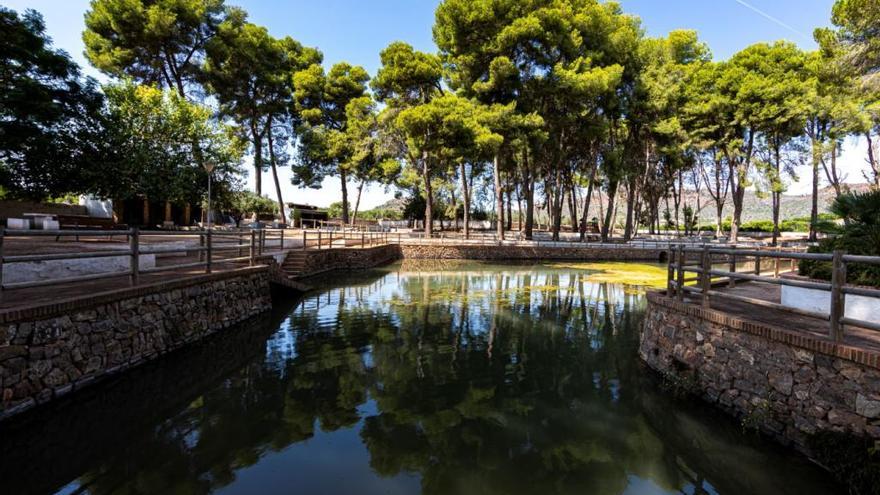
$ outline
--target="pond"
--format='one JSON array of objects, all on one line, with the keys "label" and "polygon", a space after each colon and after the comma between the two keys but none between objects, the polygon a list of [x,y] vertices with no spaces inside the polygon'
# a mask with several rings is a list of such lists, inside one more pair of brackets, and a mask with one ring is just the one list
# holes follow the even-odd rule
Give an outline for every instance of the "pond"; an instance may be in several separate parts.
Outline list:
[{"label": "pond", "polygon": [[644,314],[644,287],[665,284],[665,267],[633,264],[580,264],[498,265],[474,263],[405,262],[370,271],[326,275],[315,290],[275,313],[74,395],[51,406],[1,425],[0,477],[4,493],[164,494],[168,493],[473,494],[684,494],[842,493],[825,472],[791,452],[744,430],[736,421],[697,402],[677,398],[637,359],[638,331]]}]

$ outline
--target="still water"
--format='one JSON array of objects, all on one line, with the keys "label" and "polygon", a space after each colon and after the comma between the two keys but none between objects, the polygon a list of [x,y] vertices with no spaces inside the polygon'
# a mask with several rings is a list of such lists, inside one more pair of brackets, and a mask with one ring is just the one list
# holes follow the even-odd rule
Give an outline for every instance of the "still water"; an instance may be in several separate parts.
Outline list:
[{"label": "still water", "polygon": [[0,493],[176,494],[556,494],[800,494],[841,493],[824,472],[791,453],[744,431],[736,422],[697,403],[674,398],[637,360],[638,331],[644,311],[643,285],[664,283],[664,269],[640,265],[539,265],[435,264],[398,264],[366,272],[330,275],[313,291],[274,314],[68,398],[51,407],[0,426]]}]

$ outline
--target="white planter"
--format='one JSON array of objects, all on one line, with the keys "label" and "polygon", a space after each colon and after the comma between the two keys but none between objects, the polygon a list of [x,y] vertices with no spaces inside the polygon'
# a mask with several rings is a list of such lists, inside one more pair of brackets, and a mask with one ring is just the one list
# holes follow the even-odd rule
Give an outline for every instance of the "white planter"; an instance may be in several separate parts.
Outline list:
[{"label": "white planter", "polygon": [[[830,291],[787,286],[782,286],[781,297],[781,304],[789,307],[826,314],[830,314]],[[866,321],[880,321],[880,298],[876,298],[847,294],[845,298],[845,317]]]}]

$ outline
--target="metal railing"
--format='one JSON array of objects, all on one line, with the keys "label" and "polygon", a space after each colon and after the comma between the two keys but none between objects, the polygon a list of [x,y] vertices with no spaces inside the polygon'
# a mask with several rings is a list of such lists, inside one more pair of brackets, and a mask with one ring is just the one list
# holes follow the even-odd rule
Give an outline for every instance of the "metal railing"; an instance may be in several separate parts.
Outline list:
[{"label": "metal railing", "polygon": [[[216,265],[247,262],[251,266],[256,265],[257,258],[277,242],[279,249],[284,248],[284,230],[274,229],[231,231],[141,231],[137,227],[125,230],[14,230],[0,229],[0,298],[5,291],[128,276],[131,286],[138,285],[142,274],[201,268],[207,273],[211,273]],[[103,271],[82,275],[15,282],[2,282],[4,267],[15,264],[51,261],[108,258],[128,257],[128,270]],[[4,240],[16,237],[41,238],[53,237],[57,240],[68,238],[108,241],[104,249],[74,252],[16,255],[7,255],[4,251]],[[197,255],[197,260],[180,263],[165,263],[147,268],[140,267],[142,255],[168,256],[179,255]],[[180,238],[194,243],[181,246],[165,242],[143,243],[148,238]],[[125,236],[127,243],[113,243],[113,237]]]},{"label": "metal railing", "polygon": [[[687,293],[698,298],[702,306],[708,309],[712,298],[742,302],[828,321],[830,338],[838,343],[843,340],[845,326],[854,326],[880,331],[880,320],[869,321],[846,317],[846,295],[854,295],[880,299],[880,289],[854,286],[847,283],[847,264],[880,265],[880,257],[849,255],[841,251],[830,253],[809,253],[801,250],[714,248],[710,246],[696,247],[678,245],[673,247],[668,264],[667,295],[682,301]],[[738,282],[756,282],[829,292],[830,308],[828,313],[792,307],[770,301],[724,291],[723,287],[734,288]],[[796,272],[796,263],[801,260],[811,260],[831,263],[832,277],[830,282],[781,277],[782,274]],[[754,266],[746,272],[738,271],[738,263],[753,260]],[[765,271],[767,259],[772,263],[772,272]],[[729,267],[721,270],[719,265]],[[687,274],[696,274],[690,278]]]}]

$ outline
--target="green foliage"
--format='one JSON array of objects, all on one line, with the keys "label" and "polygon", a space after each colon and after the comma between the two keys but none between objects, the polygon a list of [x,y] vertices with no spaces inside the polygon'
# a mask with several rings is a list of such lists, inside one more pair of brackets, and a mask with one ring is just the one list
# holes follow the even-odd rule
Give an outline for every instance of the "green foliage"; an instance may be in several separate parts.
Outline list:
[{"label": "green foliage", "polygon": [[243,16],[233,16],[218,25],[217,33],[206,45],[206,58],[202,70],[202,79],[208,92],[217,99],[221,115],[231,119],[237,124],[239,134],[250,142],[253,151],[256,188],[258,194],[262,193],[261,176],[266,161],[264,141],[268,139],[279,141],[268,147],[270,164],[276,165],[276,148],[281,149],[283,142],[292,132],[293,85],[291,74],[321,62],[322,56],[317,49],[305,47],[290,37],[278,39],[271,36],[266,28],[245,22]]},{"label": "green foliage", "polygon": [[91,171],[88,177],[97,194],[104,197],[123,199],[145,196],[153,200],[165,200],[199,204],[207,186],[207,174],[198,164],[197,157],[215,164],[214,176],[218,194],[235,188],[243,149],[230,128],[214,121],[210,108],[189,102],[175,92],[136,84],[130,81],[104,87],[109,104],[107,134],[108,157],[104,167]]},{"label": "green foliage", "polygon": [[865,437],[857,437],[847,433],[824,431],[810,436],[807,441],[808,447],[819,463],[828,468],[837,480],[846,486],[852,495],[876,493],[877,489],[880,484],[880,454],[877,450],[873,440]]},{"label": "green foliage", "polygon": [[[791,219],[780,221],[780,230],[783,232],[794,232],[807,233],[810,229],[810,217],[800,217]],[[837,223],[839,217],[830,213],[821,213],[818,217],[817,231],[826,234],[836,233],[840,230]],[[740,228],[742,232],[772,233],[773,229],[773,224],[771,220],[751,220],[753,221],[743,222]],[[728,218],[722,221],[722,230],[729,231],[732,223],[732,219]],[[698,230],[715,230],[715,223],[709,224],[705,223],[698,226]]]},{"label": "green foliage", "polygon": [[335,202],[331,204],[327,209],[328,217],[332,219],[340,219],[343,215],[343,202]]},{"label": "green foliage", "polygon": [[0,7],[0,100],[0,184],[9,197],[22,197],[39,200],[52,196],[89,191],[90,185],[83,175],[88,171],[112,174],[111,170],[102,167],[104,117],[102,113],[103,99],[93,80],[80,78],[79,69],[66,53],[52,48],[42,17],[30,9],[20,16],[16,12]]},{"label": "green foliage", "polygon": [[243,11],[225,6],[223,0],[93,0],[85,17],[86,30],[82,33],[88,60],[97,68],[107,74],[119,78],[128,77],[145,84],[157,84],[167,88],[174,88],[183,96],[188,85],[196,81],[200,74],[200,64],[208,41],[215,36],[221,23],[228,17],[243,18]]},{"label": "green foliage", "polygon": [[[832,10],[832,21],[839,29],[835,34],[838,41],[843,44],[846,54],[844,60],[851,64],[863,74],[873,76],[880,70],[880,34],[876,28],[880,23],[880,4],[873,0],[837,0]],[[817,35],[821,39],[823,32],[819,31]]]},{"label": "green foliage", "polygon": [[[831,211],[844,219],[844,226],[840,235],[822,240],[817,248],[811,248],[812,252],[828,253],[837,250],[843,250],[849,254],[875,256],[880,256],[880,190],[874,190],[866,193],[849,193],[839,196],[831,206]],[[847,282],[855,284],[876,286],[880,287],[880,267],[873,265],[847,264]],[[801,273],[811,277],[826,280],[831,278],[831,263],[808,260],[802,260],[799,267]]]},{"label": "green foliage", "polygon": [[358,213],[358,218],[371,221],[386,220],[403,220],[402,212],[398,210],[389,208],[376,208]]},{"label": "green foliage", "polygon": [[225,201],[217,205],[217,207],[230,213],[239,220],[254,215],[269,215],[278,213],[278,203],[264,196],[257,195],[256,193],[249,191],[237,191],[230,194]]}]

